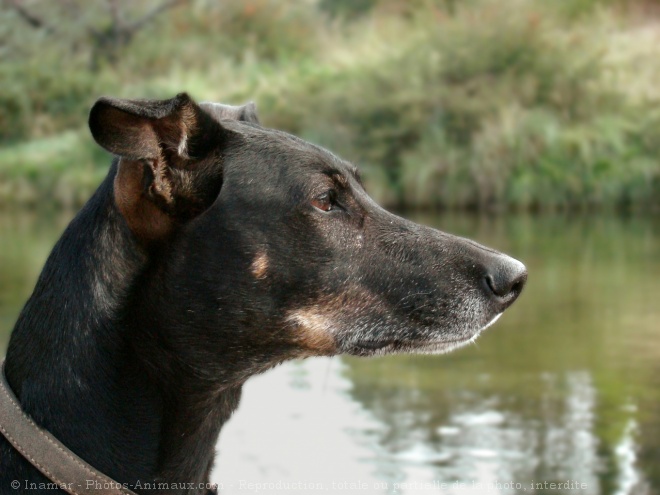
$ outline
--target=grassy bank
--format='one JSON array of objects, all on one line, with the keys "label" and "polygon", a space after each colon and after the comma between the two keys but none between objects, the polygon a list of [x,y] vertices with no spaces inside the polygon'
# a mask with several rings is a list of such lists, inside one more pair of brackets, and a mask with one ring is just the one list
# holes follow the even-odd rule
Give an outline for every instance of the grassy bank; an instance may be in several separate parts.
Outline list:
[{"label": "grassy bank", "polygon": [[[288,130],[329,148],[361,165],[371,193],[386,204],[403,206],[489,209],[656,208],[660,205],[660,18],[654,14],[653,2],[629,2],[627,8],[613,1],[474,0],[462,3],[445,1],[291,2],[233,0],[216,3],[196,1],[164,13],[112,59],[98,59],[74,32],[56,35],[26,29],[12,41],[20,52],[3,51],[0,130],[0,204],[49,201],[64,206],[80,204],[105,172],[110,159],[94,147],[83,125],[87,110],[100,93],[134,97],[169,97],[184,89],[197,98],[234,102],[256,100],[264,124]],[[0,23],[21,22],[12,11],[4,11]],[[66,27],[67,17],[55,9],[51,15]],[[101,22],[104,13],[99,11],[88,22]]]}]

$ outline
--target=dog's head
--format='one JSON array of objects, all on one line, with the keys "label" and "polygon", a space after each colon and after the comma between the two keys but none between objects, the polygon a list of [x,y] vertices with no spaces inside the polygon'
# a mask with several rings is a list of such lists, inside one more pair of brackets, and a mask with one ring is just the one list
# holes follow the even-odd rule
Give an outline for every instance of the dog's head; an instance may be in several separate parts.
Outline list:
[{"label": "dog's head", "polygon": [[210,363],[219,352],[237,355],[256,364],[298,356],[338,354],[371,355],[399,352],[445,352],[472,341],[518,298],[528,276],[522,263],[472,241],[407,221],[382,209],[366,193],[356,167],[327,151],[291,135],[259,126],[253,106],[230,107],[209,103],[197,104],[184,94],[168,101],[99,100],[91,112],[90,127],[97,143],[121,158],[115,181],[115,202],[138,240],[152,255],[152,265],[142,282],[139,309],[161,308],[148,321],[157,321],[164,339],[183,356],[192,347]]}]

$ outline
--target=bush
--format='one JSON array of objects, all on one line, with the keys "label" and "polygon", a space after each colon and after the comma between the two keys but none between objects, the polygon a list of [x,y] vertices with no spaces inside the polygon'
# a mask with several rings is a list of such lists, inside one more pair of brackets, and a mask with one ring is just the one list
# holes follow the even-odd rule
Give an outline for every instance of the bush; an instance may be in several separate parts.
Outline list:
[{"label": "bush", "polygon": [[[185,88],[196,98],[237,102],[256,100],[264,124],[290,131],[327,147],[362,166],[371,193],[387,203],[402,206],[431,207],[548,209],[603,206],[657,206],[660,201],[660,108],[658,31],[627,21],[617,0],[580,0],[570,13],[567,2],[473,0],[459,3],[448,0],[379,0],[364,2],[349,12],[345,2],[329,14],[328,3],[229,0],[220,4],[198,0],[189,8],[172,11],[138,34],[131,44],[119,51],[119,62],[92,67],[86,49],[74,49],[51,38],[51,46],[34,37],[20,44],[21,56],[1,53],[0,75],[5,83],[0,94],[0,140],[11,145],[10,163],[37,161],[34,168],[52,179],[33,179],[35,195],[60,172],[42,161],[46,156],[17,141],[53,136],[81,125],[93,100],[103,93],[129,97],[169,97]],[[70,159],[90,160],[77,180],[71,171],[67,177],[86,191],[85,173],[97,178],[89,137],[78,130],[65,139]],[[40,146],[57,148],[58,138],[40,140]],[[0,174],[19,169],[0,161]]]}]

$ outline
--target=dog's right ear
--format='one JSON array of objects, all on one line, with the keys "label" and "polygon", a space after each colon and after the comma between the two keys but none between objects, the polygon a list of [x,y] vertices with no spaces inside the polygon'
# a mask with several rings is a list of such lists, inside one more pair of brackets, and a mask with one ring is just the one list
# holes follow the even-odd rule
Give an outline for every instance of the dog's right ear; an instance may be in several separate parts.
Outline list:
[{"label": "dog's right ear", "polygon": [[96,142],[110,152],[123,158],[134,159],[157,159],[165,149],[176,149],[182,156],[186,151],[187,139],[199,124],[199,113],[197,105],[183,92],[170,100],[127,100],[103,97],[98,100],[91,109],[89,120],[89,127]]},{"label": "dog's right ear", "polygon": [[[148,244],[166,238],[178,226],[195,217],[211,205],[219,193],[222,183],[222,168],[219,156],[226,144],[235,134],[225,129],[217,117],[200,107],[187,94],[183,93],[169,100],[127,100],[102,98],[97,101],[90,112],[89,127],[96,142],[112,153],[120,157],[119,166],[114,185],[115,202],[131,229],[140,240]],[[236,109],[237,115],[227,117],[238,121],[243,112]]]}]

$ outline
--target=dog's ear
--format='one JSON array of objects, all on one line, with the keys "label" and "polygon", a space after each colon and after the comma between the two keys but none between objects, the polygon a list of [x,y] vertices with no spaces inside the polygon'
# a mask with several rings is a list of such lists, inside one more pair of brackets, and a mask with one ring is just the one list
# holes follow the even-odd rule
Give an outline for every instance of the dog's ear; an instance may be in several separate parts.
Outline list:
[{"label": "dog's ear", "polygon": [[224,120],[238,120],[258,124],[260,123],[257,114],[256,105],[252,102],[239,106],[234,106],[211,102],[201,102],[200,106],[219,121]]},{"label": "dog's ear", "polygon": [[[118,208],[137,237],[148,244],[168,237],[178,225],[183,224],[209,207],[218,195],[222,184],[222,166],[220,156],[228,141],[237,135],[225,129],[215,114],[197,104],[183,92],[170,100],[128,100],[100,98],[90,111],[89,124],[92,135],[98,144],[120,158],[114,185],[115,200]],[[223,119],[244,120],[257,118],[253,107],[228,107],[232,112],[225,112]]]},{"label": "dog's ear", "polygon": [[134,159],[149,159],[160,158],[164,150],[174,150],[183,157],[187,157],[187,150],[188,139],[200,130],[200,126],[211,124],[210,119],[203,119],[199,108],[187,94],[183,93],[169,100],[126,100],[102,97],[94,105],[90,113],[89,126],[92,134],[97,143],[112,153],[123,158]]}]

